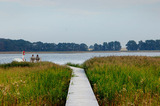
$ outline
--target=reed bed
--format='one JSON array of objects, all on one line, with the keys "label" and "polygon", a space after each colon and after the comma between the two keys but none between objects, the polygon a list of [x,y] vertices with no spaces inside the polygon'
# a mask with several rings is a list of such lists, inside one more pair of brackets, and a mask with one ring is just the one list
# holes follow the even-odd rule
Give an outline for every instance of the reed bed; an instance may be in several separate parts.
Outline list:
[{"label": "reed bed", "polygon": [[60,66],[49,62],[31,63],[18,63],[14,62],[8,64],[0,65],[0,105],[5,106],[12,106],[19,105],[17,106],[26,105],[45,105],[49,106],[54,105],[65,105],[67,95],[68,91],[69,83],[71,76],[71,69],[68,68],[64,66]]},{"label": "reed bed", "polygon": [[76,64],[68,62],[67,64],[66,62],[66,65],[75,67],[82,68],[83,68],[83,64]]},{"label": "reed bed", "polygon": [[102,106],[106,105],[119,105],[119,106],[123,105],[136,106],[140,105],[147,106],[145,105],[152,106],[159,106],[160,104],[160,58],[158,57],[154,57],[134,56],[122,56],[114,57],[116,56],[112,56],[110,57],[96,57],[89,60],[84,63],[83,66],[90,81],[94,92],[100,105]]}]

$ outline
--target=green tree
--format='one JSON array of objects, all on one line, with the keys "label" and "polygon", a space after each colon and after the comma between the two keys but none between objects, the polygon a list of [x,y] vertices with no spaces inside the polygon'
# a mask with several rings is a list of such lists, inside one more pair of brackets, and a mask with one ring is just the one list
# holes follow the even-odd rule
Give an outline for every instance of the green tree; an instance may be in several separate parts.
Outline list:
[{"label": "green tree", "polygon": [[108,45],[108,50],[110,51],[114,51],[115,50],[114,46],[115,48],[113,40],[112,42],[109,42]]},{"label": "green tree", "polygon": [[103,50],[106,51],[108,50],[108,46],[107,42],[104,42],[103,45]]},{"label": "green tree", "polygon": [[146,45],[146,49],[144,50],[156,50],[156,42],[153,40],[147,40],[145,41]]},{"label": "green tree", "polygon": [[155,43],[156,41],[156,50],[160,50],[160,40],[156,40]]},{"label": "green tree", "polygon": [[146,43],[142,41],[139,41],[138,46],[139,50],[146,50]]},{"label": "green tree", "polygon": [[94,51],[102,51],[103,50],[102,47],[103,49],[102,45],[100,45],[96,43],[94,45]]},{"label": "green tree", "polygon": [[127,47],[127,50],[132,51],[138,50],[138,44],[133,40],[131,40],[129,41],[128,42],[126,45]]},{"label": "green tree", "polygon": [[88,46],[86,44],[82,43],[81,45],[80,43],[80,51],[88,51]]},{"label": "green tree", "polygon": [[120,42],[116,41],[114,42],[115,44],[114,43],[115,49],[115,51],[117,51],[121,50],[121,46]]}]

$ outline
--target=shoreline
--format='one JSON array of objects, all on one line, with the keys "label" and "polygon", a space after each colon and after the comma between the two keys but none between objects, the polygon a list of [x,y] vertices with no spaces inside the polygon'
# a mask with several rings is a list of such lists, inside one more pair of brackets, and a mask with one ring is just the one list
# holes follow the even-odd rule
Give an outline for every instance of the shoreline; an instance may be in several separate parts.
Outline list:
[{"label": "shoreline", "polygon": [[[34,53],[43,54],[58,54],[56,53],[61,54],[66,54],[69,53],[67,54],[80,53],[113,53],[128,52],[138,52],[136,53],[141,52],[148,52],[152,53],[153,51],[153,53],[158,52],[160,52],[160,50],[153,50],[139,51],[132,51],[122,50],[120,51],[50,51],[52,52],[48,51],[37,51],[29,52],[25,52],[25,54],[36,54]],[[22,52],[18,51],[12,51],[4,52],[0,51],[0,54],[22,54]]]}]

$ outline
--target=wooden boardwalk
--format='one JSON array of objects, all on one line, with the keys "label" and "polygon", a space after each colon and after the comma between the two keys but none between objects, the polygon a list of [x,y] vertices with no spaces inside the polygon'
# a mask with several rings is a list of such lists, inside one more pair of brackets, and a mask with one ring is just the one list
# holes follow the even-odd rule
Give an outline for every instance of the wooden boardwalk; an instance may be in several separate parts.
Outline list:
[{"label": "wooden boardwalk", "polygon": [[72,67],[71,67],[73,71],[72,75],[74,76],[72,77],[70,82],[68,94],[66,104],[66,106],[99,106],[95,96],[92,89],[88,79],[83,69]]}]

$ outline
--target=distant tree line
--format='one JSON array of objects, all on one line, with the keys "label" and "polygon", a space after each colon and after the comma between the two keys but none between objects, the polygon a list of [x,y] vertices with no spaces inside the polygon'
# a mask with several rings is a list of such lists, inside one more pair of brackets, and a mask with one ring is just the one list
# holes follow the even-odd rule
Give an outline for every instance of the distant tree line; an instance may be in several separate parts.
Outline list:
[{"label": "distant tree line", "polygon": [[121,46],[120,42],[116,41],[112,42],[114,41],[107,43],[108,42],[104,42],[102,45],[100,44],[95,43],[94,46],[90,46],[90,49],[93,49],[93,51],[120,51],[121,50]]},{"label": "distant tree line", "polygon": [[[90,51],[120,51],[121,49],[121,45],[119,41],[105,42],[103,44],[99,44],[95,43],[95,44],[88,47],[87,45],[83,43],[79,44],[73,43],[57,43],[59,44],[52,43],[34,42],[32,43],[28,41],[22,40],[24,39],[16,40],[6,39],[0,38],[0,51]],[[126,49],[129,51],[144,50],[160,50],[160,40],[146,40],[145,42],[141,41],[138,42],[138,45],[134,40],[130,40],[126,45]]]},{"label": "distant tree line", "polygon": [[51,43],[35,42],[31,43],[31,42],[20,39],[21,40],[16,40],[6,39],[0,38],[0,51],[24,51],[22,50],[27,51],[86,51],[90,50],[95,51],[117,51],[121,50],[121,46],[120,42],[116,41],[112,42],[114,41],[107,43],[108,42],[104,42],[102,45],[100,44],[95,43],[94,45],[89,47],[89,49],[87,45],[83,43],[79,44],[73,43],[57,43],[59,44]]},{"label": "distant tree line", "polygon": [[83,44],[67,43],[57,43],[59,44],[51,43],[47,43],[37,42],[31,43],[31,42],[20,39],[21,40],[13,40],[0,38],[0,51],[24,51],[22,50],[27,51],[88,51],[88,46],[86,44],[82,43]]},{"label": "distant tree line", "polygon": [[128,41],[128,43],[126,45],[127,50],[131,51],[142,50],[160,50],[160,40],[146,40],[145,42],[141,41],[138,42],[138,44],[133,40],[132,40]]}]

